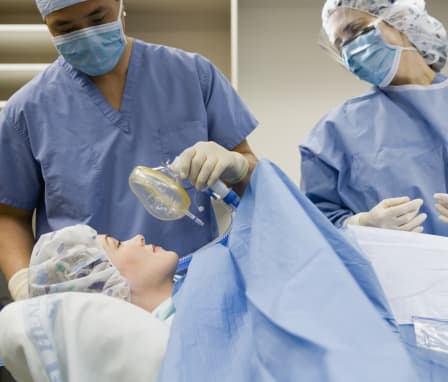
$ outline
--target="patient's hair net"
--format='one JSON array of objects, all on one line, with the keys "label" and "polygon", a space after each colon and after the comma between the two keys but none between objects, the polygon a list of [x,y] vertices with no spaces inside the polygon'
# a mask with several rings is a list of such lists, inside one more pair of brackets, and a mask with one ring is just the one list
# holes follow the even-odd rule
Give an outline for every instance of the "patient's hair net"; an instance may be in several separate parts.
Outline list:
[{"label": "patient's hair net", "polygon": [[430,66],[436,71],[440,71],[446,63],[448,46],[447,33],[441,22],[431,16],[426,12],[425,0],[327,0],[323,8],[322,14],[323,26],[328,36],[330,36],[328,21],[333,12],[340,8],[348,8],[366,12],[386,22],[406,35],[411,43],[416,47],[427,63]]},{"label": "patient's hair net", "polygon": [[34,248],[32,253],[29,270],[29,291],[31,297],[47,294],[65,292],[78,292],[101,293],[130,301],[130,290],[128,282],[118,271],[109,260],[101,244],[97,239],[97,231],[86,225],[76,225],[43,235],[39,239]]},{"label": "patient's hair net", "polygon": [[87,1],[88,0],[36,0],[36,4],[43,18],[44,18],[49,14],[53,12],[61,9],[79,3]]}]

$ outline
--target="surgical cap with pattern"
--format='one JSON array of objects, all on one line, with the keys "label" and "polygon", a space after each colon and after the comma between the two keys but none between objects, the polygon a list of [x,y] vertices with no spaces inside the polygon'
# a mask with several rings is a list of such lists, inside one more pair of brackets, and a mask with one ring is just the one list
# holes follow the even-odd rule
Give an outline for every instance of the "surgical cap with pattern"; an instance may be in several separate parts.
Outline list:
[{"label": "surgical cap with pattern", "polygon": [[48,15],[53,12],[67,7],[75,4],[87,1],[88,0],[36,0],[36,4],[43,18],[44,18]]},{"label": "surgical cap with pattern", "polygon": [[353,9],[366,12],[386,22],[406,35],[411,43],[416,47],[427,63],[430,66],[436,71],[440,71],[446,63],[447,57],[448,44],[447,33],[443,25],[436,19],[427,14],[425,0],[327,0],[323,8],[322,15],[323,27],[328,36],[330,36],[329,25],[328,21],[330,17],[337,9],[344,8]]},{"label": "surgical cap with pattern", "polygon": [[97,238],[97,231],[86,225],[76,225],[42,235],[34,247],[30,261],[29,274],[29,291],[31,297],[47,294],[66,292],[77,292],[100,293],[130,301],[130,289],[127,280],[121,275],[108,258],[101,244]]}]

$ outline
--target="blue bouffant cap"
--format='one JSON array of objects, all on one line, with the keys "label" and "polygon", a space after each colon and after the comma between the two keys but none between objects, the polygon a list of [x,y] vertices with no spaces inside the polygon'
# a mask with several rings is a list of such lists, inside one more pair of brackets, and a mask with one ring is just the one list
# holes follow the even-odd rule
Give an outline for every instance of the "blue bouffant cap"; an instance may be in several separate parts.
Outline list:
[{"label": "blue bouffant cap", "polygon": [[36,4],[43,18],[44,18],[48,15],[53,12],[70,6],[79,3],[87,1],[88,0],[36,0]]}]

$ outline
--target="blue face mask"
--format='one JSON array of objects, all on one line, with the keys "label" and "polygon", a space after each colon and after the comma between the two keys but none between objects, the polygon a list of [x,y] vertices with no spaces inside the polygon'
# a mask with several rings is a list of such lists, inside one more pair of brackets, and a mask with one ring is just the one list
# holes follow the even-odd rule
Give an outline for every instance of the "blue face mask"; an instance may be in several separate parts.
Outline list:
[{"label": "blue face mask", "polygon": [[68,62],[75,68],[91,76],[97,76],[105,74],[111,71],[116,66],[122,55],[126,46],[126,41],[121,22],[122,0],[121,0],[119,15],[117,20],[113,22],[83,29],[59,36],[53,37],[53,41],[58,51],[64,58]]},{"label": "blue face mask", "polygon": [[407,47],[395,46],[388,43],[383,38],[379,29],[374,27],[346,44],[342,47],[342,57],[347,68],[359,78],[377,86],[384,87],[389,85],[397,74],[400,62],[401,54],[402,50],[416,50],[415,48]]}]

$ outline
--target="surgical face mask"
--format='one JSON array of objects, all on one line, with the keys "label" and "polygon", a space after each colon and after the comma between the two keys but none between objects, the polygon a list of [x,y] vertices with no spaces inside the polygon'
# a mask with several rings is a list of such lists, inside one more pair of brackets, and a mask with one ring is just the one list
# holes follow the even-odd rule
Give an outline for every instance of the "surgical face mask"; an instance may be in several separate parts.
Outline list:
[{"label": "surgical face mask", "polygon": [[377,86],[382,87],[388,86],[397,74],[401,57],[402,50],[416,50],[415,48],[390,45],[382,36],[380,31],[376,26],[372,26],[352,40],[343,44],[341,51],[343,60],[347,68],[359,78]]},{"label": "surgical face mask", "polygon": [[59,52],[64,58],[68,62],[75,68],[91,76],[96,76],[105,74],[111,71],[118,63],[126,47],[126,41],[121,21],[122,5],[122,0],[120,0],[120,8],[117,20],[113,22],[83,29],[59,36],[53,37],[53,42]]}]

